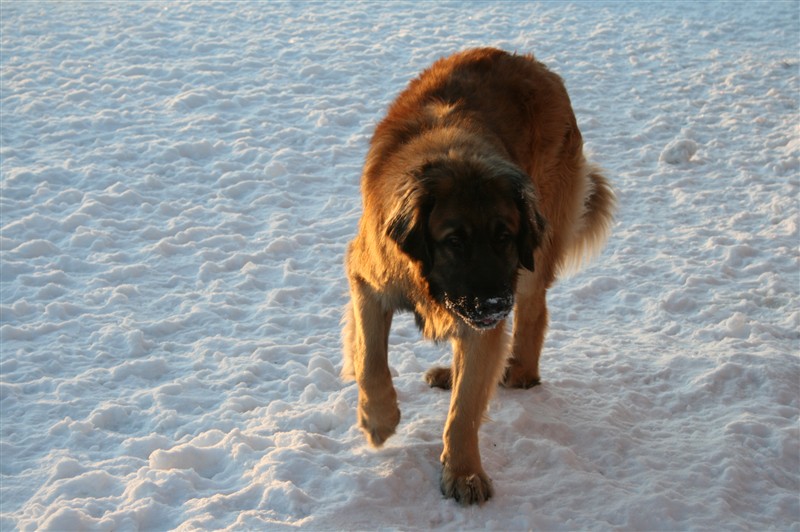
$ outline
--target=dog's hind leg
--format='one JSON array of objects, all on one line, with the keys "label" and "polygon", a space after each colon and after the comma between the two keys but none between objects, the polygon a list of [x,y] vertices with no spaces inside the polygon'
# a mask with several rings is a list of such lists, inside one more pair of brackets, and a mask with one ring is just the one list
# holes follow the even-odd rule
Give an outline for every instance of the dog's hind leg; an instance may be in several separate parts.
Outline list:
[{"label": "dog's hind leg", "polygon": [[512,355],[502,381],[503,385],[510,388],[530,388],[540,383],[539,360],[548,326],[549,316],[546,300],[547,290],[554,280],[554,274],[550,265],[544,264],[544,260],[539,260],[536,264],[536,272],[521,272],[517,287],[512,350]]},{"label": "dog's hind leg", "polygon": [[525,271],[521,273],[517,283],[512,355],[502,385],[513,388],[530,388],[540,383],[539,360],[548,326],[549,318],[546,299],[547,291],[559,275],[565,275],[576,270],[586,261],[599,251],[606,238],[613,220],[615,201],[613,190],[598,168],[585,162],[580,154],[578,170],[575,175],[567,165],[559,182],[572,184],[572,206],[561,211],[551,209],[549,222],[553,227],[553,232],[535,255],[535,272]]}]

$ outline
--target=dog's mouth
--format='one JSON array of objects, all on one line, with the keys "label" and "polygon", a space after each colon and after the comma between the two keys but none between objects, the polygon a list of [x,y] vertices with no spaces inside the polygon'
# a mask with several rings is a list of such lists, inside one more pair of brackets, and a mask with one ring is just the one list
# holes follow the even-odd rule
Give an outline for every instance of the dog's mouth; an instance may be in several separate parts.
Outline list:
[{"label": "dog's mouth", "polygon": [[513,295],[485,298],[469,298],[465,296],[457,298],[452,298],[445,293],[444,302],[447,309],[457,315],[475,330],[489,330],[494,328],[501,322],[508,317],[513,307],[514,299]]},{"label": "dog's mouth", "polygon": [[476,319],[466,319],[467,323],[474,328],[478,330],[489,330],[494,328],[509,314],[507,313],[501,316],[492,315],[494,316],[483,317]]}]

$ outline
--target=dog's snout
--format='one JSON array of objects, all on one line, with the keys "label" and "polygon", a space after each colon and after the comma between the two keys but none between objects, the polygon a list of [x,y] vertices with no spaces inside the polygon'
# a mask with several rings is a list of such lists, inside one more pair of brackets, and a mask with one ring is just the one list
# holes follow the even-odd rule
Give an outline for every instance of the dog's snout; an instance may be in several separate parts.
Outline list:
[{"label": "dog's snout", "polygon": [[459,315],[468,323],[472,326],[479,329],[492,328],[507,317],[512,309],[514,301],[513,294],[488,297],[464,297],[453,299],[446,296],[446,304],[449,309]]}]

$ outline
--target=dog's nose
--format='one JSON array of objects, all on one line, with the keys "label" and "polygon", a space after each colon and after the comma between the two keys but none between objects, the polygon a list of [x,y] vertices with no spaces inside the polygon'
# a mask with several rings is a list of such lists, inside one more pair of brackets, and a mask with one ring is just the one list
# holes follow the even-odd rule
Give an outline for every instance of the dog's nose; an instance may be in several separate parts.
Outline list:
[{"label": "dog's nose", "polygon": [[509,313],[513,304],[513,296],[501,296],[499,297],[491,297],[480,300],[476,298],[475,307],[478,314],[483,316],[504,315]]}]

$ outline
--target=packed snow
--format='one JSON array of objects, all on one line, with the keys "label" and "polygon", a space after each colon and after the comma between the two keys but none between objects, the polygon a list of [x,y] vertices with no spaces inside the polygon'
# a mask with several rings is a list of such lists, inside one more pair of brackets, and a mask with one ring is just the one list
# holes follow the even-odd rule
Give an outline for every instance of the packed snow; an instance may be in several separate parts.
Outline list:
[{"label": "packed snow", "polygon": [[[2,217],[0,528],[4,530],[325,529],[653,530],[657,529],[800,530],[800,212],[800,8],[795,0],[764,2],[573,3],[467,2],[174,2],[44,3],[5,1],[0,6]],[[356,386],[340,379],[340,319],[348,294],[341,259],[360,215],[359,174],[372,130],[390,102],[413,76],[440,56],[476,45],[534,54],[566,80],[590,158],[604,167],[616,189],[621,209],[603,255],[550,291],[551,326],[542,361],[543,384],[529,391],[498,389],[480,433],[484,467],[495,483],[495,497],[483,506],[464,508],[439,493],[441,437],[449,393],[428,388],[421,376],[432,365],[449,363],[449,347],[422,341],[410,316],[397,316],[390,341],[390,361],[403,415],[398,431],[380,451],[370,448],[356,426]]]}]

